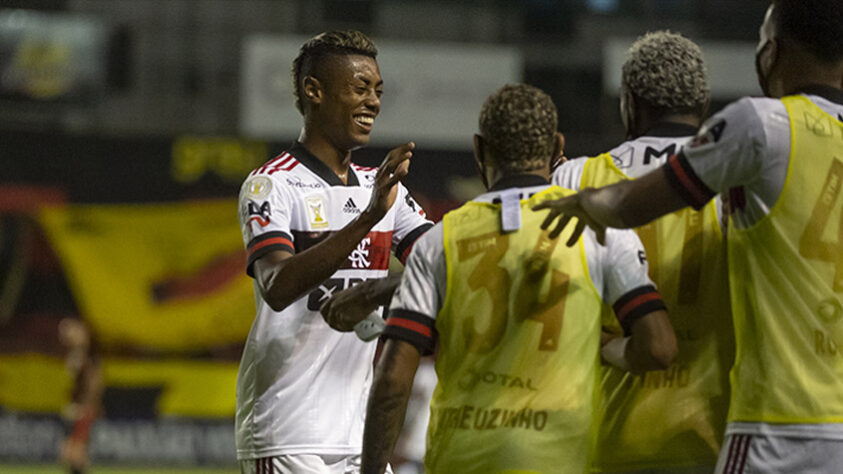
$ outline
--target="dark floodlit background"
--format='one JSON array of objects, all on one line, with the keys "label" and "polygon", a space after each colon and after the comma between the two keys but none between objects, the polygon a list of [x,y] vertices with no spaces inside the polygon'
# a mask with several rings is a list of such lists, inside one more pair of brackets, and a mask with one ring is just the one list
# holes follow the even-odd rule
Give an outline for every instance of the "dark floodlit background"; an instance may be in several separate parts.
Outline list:
[{"label": "dark floodlit background", "polygon": [[[295,140],[302,122],[293,105],[289,66],[301,42],[325,29],[361,29],[376,40],[386,90],[370,147],[355,153],[355,162],[376,165],[389,148],[413,139],[418,147],[406,184],[434,219],[482,190],[471,160],[472,135],[483,98],[506,83],[527,82],[546,90],[556,101],[569,157],[600,153],[624,139],[618,113],[619,69],[631,40],[649,30],[670,28],[699,42],[707,58],[713,95],[712,113],[740,95],[757,95],[752,54],[767,0],[494,0],[0,0],[0,472],[54,472],[63,432],[60,415],[72,387],[57,338],[57,323],[64,317],[80,317],[94,330],[105,376],[104,417],[95,424],[90,438],[94,472],[237,472],[233,443],[234,388],[239,354],[255,312],[251,284],[244,272],[244,252],[236,217],[236,196],[244,175]],[[412,473],[423,450],[423,434],[407,429],[400,451],[399,472]],[[407,422],[424,418],[426,382]]]}]

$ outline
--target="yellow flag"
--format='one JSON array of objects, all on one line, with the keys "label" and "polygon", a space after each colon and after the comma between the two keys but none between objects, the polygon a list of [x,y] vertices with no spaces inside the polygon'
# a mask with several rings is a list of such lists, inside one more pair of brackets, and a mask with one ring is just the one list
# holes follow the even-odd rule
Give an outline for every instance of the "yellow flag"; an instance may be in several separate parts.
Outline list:
[{"label": "yellow flag", "polygon": [[39,218],[62,263],[80,311],[91,326],[99,343],[105,348],[131,347],[172,352],[191,352],[245,341],[255,312],[252,282],[245,274],[245,254],[238,225],[236,200],[215,200],[168,204],[142,205],[74,205],[44,209]]}]

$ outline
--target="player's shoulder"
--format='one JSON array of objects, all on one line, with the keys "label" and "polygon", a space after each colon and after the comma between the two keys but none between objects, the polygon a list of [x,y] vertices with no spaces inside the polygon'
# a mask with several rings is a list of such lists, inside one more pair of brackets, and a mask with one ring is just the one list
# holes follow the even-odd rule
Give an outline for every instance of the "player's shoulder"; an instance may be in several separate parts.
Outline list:
[{"label": "player's shoulder", "polygon": [[583,156],[572,159],[569,159],[560,165],[553,171],[551,179],[552,184],[568,189],[579,190],[581,179],[586,162],[589,157]]},{"label": "player's shoulder", "polygon": [[293,154],[288,151],[284,151],[250,172],[249,177],[262,176],[271,177],[277,174],[286,174],[291,172],[299,167],[301,163]]},{"label": "player's shoulder", "polygon": [[781,100],[763,97],[744,97],[730,104],[706,121],[692,141],[690,145],[693,149],[720,142],[723,137],[723,142],[742,141],[749,139],[758,143],[764,143],[769,132],[782,126],[787,127],[788,120],[786,108]]}]

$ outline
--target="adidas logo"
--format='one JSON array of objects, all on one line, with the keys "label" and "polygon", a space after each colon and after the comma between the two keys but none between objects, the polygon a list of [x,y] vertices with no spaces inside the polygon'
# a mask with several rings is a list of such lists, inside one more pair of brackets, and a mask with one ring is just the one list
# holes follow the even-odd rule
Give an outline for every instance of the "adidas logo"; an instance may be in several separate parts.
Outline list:
[{"label": "adidas logo", "polygon": [[342,208],[343,212],[348,213],[358,214],[361,212],[352,199],[353,198],[348,198],[348,199]]}]

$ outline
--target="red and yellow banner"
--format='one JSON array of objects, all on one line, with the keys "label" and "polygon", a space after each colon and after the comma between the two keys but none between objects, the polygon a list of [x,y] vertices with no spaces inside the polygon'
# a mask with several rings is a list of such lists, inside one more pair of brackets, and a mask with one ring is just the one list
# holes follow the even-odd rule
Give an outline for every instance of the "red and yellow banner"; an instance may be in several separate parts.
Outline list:
[{"label": "red and yellow banner", "polygon": [[244,274],[245,255],[237,218],[236,200],[209,201],[148,205],[72,205],[45,209],[40,216],[40,221],[62,263],[80,311],[93,330],[98,343],[107,350],[130,347],[166,352],[194,352],[217,346],[245,342],[255,311],[252,281]]}]

